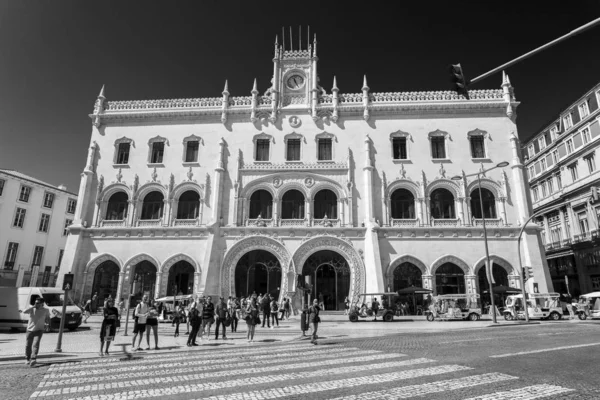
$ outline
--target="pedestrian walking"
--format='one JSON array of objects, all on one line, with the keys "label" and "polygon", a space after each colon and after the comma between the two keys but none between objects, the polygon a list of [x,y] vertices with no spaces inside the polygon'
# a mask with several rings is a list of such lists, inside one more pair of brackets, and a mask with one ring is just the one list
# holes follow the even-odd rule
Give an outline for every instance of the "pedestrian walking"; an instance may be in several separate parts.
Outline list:
[{"label": "pedestrian walking", "polygon": [[[110,343],[114,340],[119,320],[119,314],[118,309],[114,307],[114,303],[112,299],[107,301],[106,305],[103,310],[104,318],[101,326],[100,333],[100,343],[101,343],[99,356],[109,355],[109,351]],[[104,345],[106,342],[106,349],[104,352]]]},{"label": "pedestrian walking", "polygon": [[318,303],[319,307],[323,310],[325,310],[324,299],[324,297],[322,293],[319,293],[318,298]]},{"label": "pedestrian walking", "polygon": [[271,309],[270,306],[270,295],[266,294],[263,299],[262,304],[263,318],[262,325],[263,329],[265,326],[265,322],[267,323],[267,327],[271,329],[270,322]]},{"label": "pedestrian walking", "polygon": [[97,312],[98,302],[98,296],[97,292],[95,292],[91,299],[92,303],[91,311],[92,313],[93,314]]},{"label": "pedestrian walking", "polygon": [[229,313],[231,317],[231,332],[237,332],[237,327],[238,325],[240,308],[241,308],[238,298],[234,298],[229,309]]},{"label": "pedestrian walking", "polygon": [[246,318],[245,318],[247,325],[248,330],[247,335],[248,342],[254,342],[255,329],[257,324],[260,323],[258,305],[255,297],[252,297],[246,309]]},{"label": "pedestrian walking", "polygon": [[87,323],[88,318],[91,316],[92,310],[92,302],[91,300],[87,300],[86,304],[84,306],[84,323]]},{"label": "pedestrian walking", "polygon": [[26,331],[26,347],[25,349],[26,363],[32,367],[35,366],[38,353],[42,337],[46,326],[50,325],[50,314],[49,309],[44,307],[45,300],[41,297],[37,297],[33,306],[29,307],[21,312],[25,314],[29,314],[29,319]]},{"label": "pedestrian walking", "polygon": [[[148,296],[144,295],[141,303],[137,305],[134,311],[134,316],[137,317],[137,322],[134,327],[134,335],[132,341],[132,348],[135,350],[142,350],[140,346],[143,337],[146,330],[146,324],[147,318],[149,311],[148,300]],[[139,334],[139,338],[137,348],[135,344],[136,340]]]},{"label": "pedestrian walking", "polygon": [[347,315],[349,314],[350,302],[348,297],[346,296],[344,301],[345,313],[343,314]]},{"label": "pedestrian walking", "polygon": [[310,325],[312,329],[311,343],[316,345],[317,343],[316,341],[318,337],[317,335],[318,327],[320,320],[319,313],[321,309],[320,308],[318,303],[316,299],[315,299],[312,306],[309,310],[309,315],[308,317]]},{"label": "pedestrian walking", "polygon": [[566,308],[570,316],[570,319],[574,319],[575,318],[575,314],[573,309],[573,305],[572,304],[573,300],[570,294],[564,294],[565,298],[564,300],[566,304]]},{"label": "pedestrian walking", "polygon": [[226,334],[226,320],[230,315],[226,304],[223,297],[219,297],[219,302],[216,307],[215,311],[216,321],[215,336],[215,340],[218,340],[219,330],[222,326],[222,339],[225,340],[227,339]]},{"label": "pedestrian walking", "polygon": [[125,308],[124,298],[121,298],[117,306],[119,314],[119,321],[124,312]]},{"label": "pedestrian walking", "polygon": [[273,298],[270,305],[271,313],[271,320],[272,318],[271,324],[274,329],[275,325],[276,323],[278,328],[279,327],[278,320],[278,313],[279,307],[277,302],[275,298]]},{"label": "pedestrian walking", "polygon": [[179,336],[179,327],[181,320],[181,316],[183,311],[180,305],[175,305],[173,311],[172,327],[175,326],[174,338]]},{"label": "pedestrian walking", "polygon": [[376,321],[377,319],[377,314],[379,310],[379,302],[378,302],[376,297],[374,297],[371,305],[371,309],[373,313],[374,318],[373,321]]},{"label": "pedestrian walking", "polygon": [[150,333],[152,330],[154,334],[155,350],[159,350],[158,343],[158,317],[159,313],[156,306],[154,300],[151,300],[150,302],[148,314],[146,321],[146,333],[147,345],[146,350],[150,350]]},{"label": "pedestrian walking", "polygon": [[284,303],[284,310],[286,319],[289,320],[291,309],[290,299],[286,297]]},{"label": "pedestrian walking", "polygon": [[309,310],[307,305],[304,305],[304,307],[301,312],[300,317],[300,328],[302,332],[302,337],[306,337],[306,332],[308,329],[308,316]]},{"label": "pedestrian walking", "polygon": [[188,310],[188,324],[192,325],[191,333],[190,331],[187,342],[188,347],[194,346],[198,346],[196,340],[202,321],[202,315],[199,309],[196,305],[196,302],[193,302],[191,307]]},{"label": "pedestrian walking", "polygon": [[214,317],[215,309],[213,302],[212,304],[212,299],[209,295],[206,300],[203,310],[202,315],[202,323],[201,330],[202,328],[201,338],[206,332],[209,342],[210,340],[211,332],[211,328],[215,321]]},{"label": "pedestrian walking", "polygon": [[[108,306],[108,302],[113,300],[110,294],[109,294],[105,300],[103,304],[103,308],[109,307]],[[114,303],[113,304],[114,306]]]},{"label": "pedestrian walking", "polygon": [[190,333],[190,323],[191,325],[190,316],[190,310],[191,304],[189,304],[183,309],[185,309],[186,325],[186,333],[184,334],[189,335]]}]

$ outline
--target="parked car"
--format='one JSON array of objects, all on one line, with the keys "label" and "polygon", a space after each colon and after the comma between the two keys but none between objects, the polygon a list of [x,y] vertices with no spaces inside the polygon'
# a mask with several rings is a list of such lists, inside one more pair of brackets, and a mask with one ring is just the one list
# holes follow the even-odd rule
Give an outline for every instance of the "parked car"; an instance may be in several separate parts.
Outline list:
[{"label": "parked car", "polygon": [[594,292],[586,294],[580,296],[579,301],[576,305],[575,312],[579,318],[579,319],[584,320],[588,318],[600,318],[600,292]]},{"label": "parked car", "polygon": [[477,294],[452,294],[448,295],[440,295],[435,297],[432,305],[425,313],[427,320],[431,322],[436,319],[441,320],[467,320],[476,321],[480,319],[482,314],[480,300],[480,296]]}]

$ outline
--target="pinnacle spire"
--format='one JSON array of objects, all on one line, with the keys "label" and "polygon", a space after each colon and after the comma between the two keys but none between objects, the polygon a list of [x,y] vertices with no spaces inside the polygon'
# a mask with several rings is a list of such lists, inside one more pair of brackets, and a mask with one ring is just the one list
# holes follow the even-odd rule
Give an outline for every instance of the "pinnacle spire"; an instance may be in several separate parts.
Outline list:
[{"label": "pinnacle spire", "polygon": [[333,81],[333,85],[332,90],[338,90],[336,76],[334,76]]},{"label": "pinnacle spire", "polygon": [[225,81],[224,89],[222,94],[225,94],[223,95],[227,94],[227,95],[229,94],[228,87],[228,80]]},{"label": "pinnacle spire", "polygon": [[98,96],[99,97],[105,98],[104,93],[105,89],[105,85],[103,83],[103,85],[100,92]]},{"label": "pinnacle spire", "polygon": [[510,85],[510,80],[508,74],[507,75],[505,71],[503,71],[502,74],[503,81],[502,82],[503,86],[505,84]]},{"label": "pinnacle spire", "polygon": [[364,75],[363,86],[362,90],[369,90],[369,88],[367,84],[367,80],[366,75]]},{"label": "pinnacle spire", "polygon": [[257,85],[257,81],[255,77],[253,85],[252,93],[258,93]]}]

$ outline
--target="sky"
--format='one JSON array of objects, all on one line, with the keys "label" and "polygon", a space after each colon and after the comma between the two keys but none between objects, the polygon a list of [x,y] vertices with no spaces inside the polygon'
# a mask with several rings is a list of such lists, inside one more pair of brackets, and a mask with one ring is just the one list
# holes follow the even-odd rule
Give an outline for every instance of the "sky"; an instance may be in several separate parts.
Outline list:
[{"label": "sky", "polygon": [[[307,26],[317,34],[320,82],[329,94],[335,74],[341,93],[360,93],[365,74],[372,92],[451,90],[447,68],[450,63],[461,63],[467,78],[473,78],[600,17],[600,1],[565,2],[560,7],[539,1],[381,1],[377,2],[325,1],[151,1],[119,1],[5,0],[0,2],[0,168],[14,169],[56,185],[65,184],[70,191],[77,192],[81,173],[84,167],[92,130],[89,114],[103,84],[108,101],[175,98],[220,97],[227,78],[231,96],[249,96],[255,77],[261,94],[267,89],[272,73],[273,42],[284,26],[289,41],[289,26],[293,27],[294,44],[297,48],[298,29],[302,25],[302,42],[305,47]],[[600,81],[600,25],[507,69],[519,105],[517,122],[520,138],[524,141],[558,116],[559,112]],[[501,72],[472,85],[471,89],[501,88]]]}]

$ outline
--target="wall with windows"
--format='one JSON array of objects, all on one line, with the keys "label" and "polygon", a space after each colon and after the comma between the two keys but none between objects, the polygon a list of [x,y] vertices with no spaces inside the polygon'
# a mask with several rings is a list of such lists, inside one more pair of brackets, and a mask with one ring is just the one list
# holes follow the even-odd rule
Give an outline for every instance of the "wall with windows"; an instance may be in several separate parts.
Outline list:
[{"label": "wall with windows", "polygon": [[36,286],[52,286],[61,261],[62,253],[65,248],[68,232],[66,228],[72,222],[76,207],[77,195],[45,183],[16,171],[0,170],[0,258],[0,286],[16,286],[20,267],[22,271],[21,285],[26,286],[32,282],[32,273],[38,271]]}]

